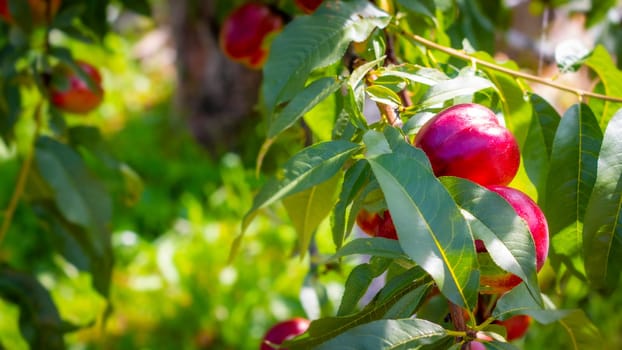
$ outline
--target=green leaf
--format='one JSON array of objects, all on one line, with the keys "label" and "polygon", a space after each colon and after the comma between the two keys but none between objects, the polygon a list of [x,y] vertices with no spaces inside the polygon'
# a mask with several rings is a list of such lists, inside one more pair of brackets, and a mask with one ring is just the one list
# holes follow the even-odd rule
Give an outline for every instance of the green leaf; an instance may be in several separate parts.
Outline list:
[{"label": "green leaf", "polygon": [[612,291],[618,283],[622,269],[622,262],[619,258],[622,254],[622,141],[622,110],[619,110],[610,121],[605,132],[598,160],[596,181],[587,205],[584,221],[583,232],[583,237],[586,274],[593,287],[597,289]]},{"label": "green leaf", "polygon": [[32,349],[39,349],[62,350],[66,348],[63,335],[73,329],[60,318],[59,312],[49,292],[32,276],[3,265],[0,269],[0,295],[5,299],[17,305],[20,311],[19,324],[21,333]]},{"label": "green leaf", "polygon": [[497,319],[504,320],[516,315],[528,315],[532,317],[541,324],[549,324],[558,321],[572,313],[573,310],[557,310],[550,300],[544,296],[540,299],[544,299],[544,306],[535,300],[523,282],[510,291],[502,295],[498,300],[492,315]]},{"label": "green leaf", "polygon": [[310,16],[299,16],[289,23],[279,35],[273,41],[268,59],[264,67],[264,77],[262,86],[264,105],[270,115],[280,103],[288,101],[302,89],[310,72],[318,68],[325,67],[341,59],[351,41],[364,41],[375,28],[384,28],[389,22],[390,16],[365,0],[345,1],[332,1],[324,4]]},{"label": "green leaf", "polygon": [[311,110],[315,106],[339,89],[342,83],[337,79],[330,77],[324,77],[313,82],[292,99],[282,111],[275,113],[274,118],[268,130],[268,137],[271,138],[275,137],[283,131],[295,124],[303,115]]},{"label": "green leaf", "polygon": [[587,15],[586,27],[589,28],[600,23],[607,15],[610,10],[616,6],[616,0],[601,0],[597,1],[591,1],[591,7],[588,12]]},{"label": "green leaf", "polygon": [[[371,171],[367,162],[363,160],[359,160],[349,168],[345,173],[341,191],[337,202],[333,211],[332,222],[332,229],[333,241],[337,249],[341,247],[345,239],[352,229],[355,220],[347,220],[350,216],[347,209],[349,204],[353,201],[356,196],[361,193],[365,184],[367,184],[371,175]],[[352,213],[354,218],[357,213]]]},{"label": "green leaf", "polygon": [[555,60],[561,73],[575,72],[579,69],[591,52],[582,42],[576,39],[569,39],[561,42],[555,48]]},{"label": "green leaf", "polygon": [[293,349],[303,349],[314,348],[319,344],[323,343],[343,333],[348,330],[371,321],[383,318],[386,313],[397,303],[404,297],[415,291],[424,296],[432,285],[424,271],[419,268],[413,268],[387,282],[385,286],[367,306],[357,313],[352,315],[335,317],[327,317],[313,321],[304,335],[283,344],[285,347]]},{"label": "green leaf", "polygon": [[367,87],[366,91],[370,99],[376,102],[388,105],[394,108],[396,108],[401,105],[401,100],[399,96],[393,91],[386,86],[378,85],[374,85]]},{"label": "green leaf", "polygon": [[486,79],[476,76],[460,76],[450,80],[442,81],[430,87],[422,97],[418,104],[421,108],[425,108],[437,105],[454,98],[461,96],[471,95],[478,91],[485,89],[495,87],[488,79]]},{"label": "green leaf", "polygon": [[388,267],[391,261],[387,259],[377,258],[373,258],[369,264],[361,264],[356,266],[350,273],[345,283],[345,287],[337,314],[337,316],[344,316],[355,312],[358,304],[367,291],[374,278],[380,276]]},{"label": "green leaf", "polygon": [[[559,321],[559,327],[565,331],[567,336],[560,339],[566,339],[567,345],[566,349],[582,350],[583,349],[597,349],[602,348],[603,339],[598,329],[587,316],[583,310],[574,310]],[[561,332],[557,332],[557,334],[564,334]]]},{"label": "green leaf", "polygon": [[582,227],[583,217],[596,177],[598,155],[603,136],[596,119],[589,107],[583,103],[571,107],[562,117],[554,139],[551,157],[550,168],[555,170],[548,173],[545,196],[546,200],[542,207],[547,219],[552,239],[552,247],[555,253],[572,259],[580,256],[583,250]]},{"label": "green leaf", "polygon": [[464,216],[470,224],[474,237],[483,241],[489,254],[495,263],[506,271],[510,272],[519,277],[526,283],[532,295],[537,300],[541,297],[537,279],[535,246],[527,224],[517,214],[510,204],[499,195],[470,181],[455,177],[443,177],[441,180],[459,207],[469,214]]},{"label": "green leaf", "polygon": [[379,237],[374,237],[372,238],[363,238],[355,239],[349,242],[336,252],[334,258],[338,258],[346,256],[360,254],[376,256],[394,259],[407,259],[408,257],[402,249],[398,241],[396,240]]},{"label": "green leaf", "polygon": [[245,231],[259,210],[286,197],[313,187],[332,178],[352,155],[360,149],[359,145],[346,141],[339,140],[318,143],[301,151],[286,162],[281,176],[269,180],[261,189],[254,199],[252,208],[247,212],[242,222],[240,234],[236,238],[231,249],[230,260],[235,256]]},{"label": "green leaf", "polygon": [[[434,175],[428,163],[423,163],[417,158],[403,153],[382,154],[368,159],[374,174],[379,182],[398,234],[400,244],[405,253],[431,275],[438,285],[443,294],[455,304],[470,309],[475,305],[479,279],[477,268],[477,259],[471,234],[468,226],[459,209],[447,191]],[[412,152],[424,154],[419,150],[412,147]]]},{"label": "green leaf", "polygon": [[[503,107],[503,112],[507,126],[515,137],[522,153],[526,141],[528,130],[531,120],[532,107],[524,97],[524,92],[522,86],[526,86],[526,84],[520,84],[516,78],[510,75],[484,67],[477,67],[481,70],[484,71],[496,87]],[[486,61],[491,62],[512,70],[518,71],[520,67],[514,61],[498,62],[486,52],[476,52],[473,56]]]},{"label": "green leaf", "polygon": [[316,347],[317,350],[342,349],[372,350],[393,349],[421,349],[423,346],[435,343],[446,336],[446,332],[441,326],[425,320],[419,319],[400,319],[396,320],[379,320],[358,326]]},{"label": "green leaf", "polygon": [[[622,98],[622,84],[619,83],[622,81],[622,72],[616,66],[610,55],[605,47],[599,44],[593,51],[589,58],[585,62],[585,64],[598,74],[599,78],[603,82],[606,95],[615,97]],[[603,131],[614,113],[622,107],[622,103],[617,102],[605,101],[603,111],[598,121],[600,126]],[[595,102],[600,103],[600,101]]]},{"label": "green leaf", "polygon": [[141,15],[149,17],[152,13],[151,11],[151,7],[148,1],[146,0],[121,0],[121,2],[125,8],[126,8]]},{"label": "green leaf", "polygon": [[107,226],[112,214],[112,206],[110,197],[101,184],[89,172],[79,154],[67,146],[47,137],[40,137],[36,143],[35,164],[42,177],[53,191],[55,196],[54,201],[60,212],[67,221],[87,229],[89,233],[89,240],[98,254],[103,254],[107,249],[107,244],[109,237]]},{"label": "green leaf", "polygon": [[310,242],[313,233],[321,223],[329,214],[336,200],[337,190],[342,179],[342,174],[338,173],[330,179],[308,189],[294,194],[283,199],[284,206],[289,216],[298,235],[298,250],[301,257],[304,257]]},{"label": "green leaf", "polygon": [[436,85],[437,83],[450,80],[450,79],[446,74],[439,70],[432,68],[424,68],[411,64],[406,63],[398,66],[391,66],[379,68],[377,75],[380,77],[384,77],[388,76],[397,77],[407,80],[413,83],[418,83],[430,86]]},{"label": "green leaf", "polygon": [[544,99],[540,95],[532,94],[530,100],[532,105],[533,115],[522,152],[522,159],[529,178],[535,186],[538,191],[538,198],[540,203],[545,203],[544,190],[546,183],[546,178],[549,172],[551,155],[554,136],[561,118],[555,109]]}]

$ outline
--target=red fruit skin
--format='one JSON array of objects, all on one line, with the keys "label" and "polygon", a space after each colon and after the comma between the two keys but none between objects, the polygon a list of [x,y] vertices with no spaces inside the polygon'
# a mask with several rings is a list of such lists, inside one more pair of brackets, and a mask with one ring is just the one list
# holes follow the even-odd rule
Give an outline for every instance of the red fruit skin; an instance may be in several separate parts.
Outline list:
[{"label": "red fruit skin", "polygon": [[[527,223],[534,242],[536,253],[536,263],[537,271],[540,271],[548,255],[549,243],[549,232],[546,218],[541,210],[538,206],[529,196],[518,190],[504,186],[489,186],[488,189],[495,192],[505,199],[514,209],[519,217],[521,217]],[[487,289],[480,291],[484,294],[501,294],[511,289],[522,282],[518,276],[508,273],[503,275],[487,276],[484,275],[480,276],[480,284],[487,287]]]},{"label": "red fruit skin", "polygon": [[506,340],[511,341],[522,338],[526,333],[528,329],[531,322],[531,317],[524,315],[517,315],[503,321],[495,321],[496,324],[501,325],[506,328],[507,333]]},{"label": "red fruit skin", "polygon": [[285,341],[303,333],[309,328],[310,321],[303,318],[295,318],[278,323],[268,330],[264,336],[259,350],[275,350],[267,342],[275,344],[281,344]]},{"label": "red fruit skin", "polygon": [[98,106],[101,102],[103,98],[103,90],[101,84],[102,79],[100,74],[96,68],[86,62],[80,61],[76,62],[92,79],[96,86],[96,91],[91,91],[86,81],[83,81],[77,73],[72,71],[65,71],[70,86],[65,90],[61,90],[55,87],[51,87],[50,96],[51,104],[64,111],[76,114],[87,114]]},{"label": "red fruit skin", "polygon": [[455,176],[468,179],[484,186],[495,185],[507,185],[516,176],[520,161],[520,154],[518,145],[514,137],[509,130],[500,124],[496,116],[490,109],[478,104],[458,104],[440,112],[423,126],[415,138],[414,144],[425,152],[430,160],[435,176]]},{"label": "red fruit skin", "polygon": [[295,4],[297,5],[299,9],[308,14],[312,13],[320,6],[323,1],[324,0],[295,0]]},{"label": "red fruit skin", "polygon": [[281,30],[283,26],[283,20],[281,16],[273,12],[270,8],[265,5],[254,3],[247,3],[235,9],[223,22],[220,34],[220,46],[225,55],[232,60],[243,64],[252,69],[257,69],[263,66],[269,51],[262,46],[264,40],[269,34],[277,32]]},{"label": "red fruit skin", "polygon": [[357,215],[356,222],[360,229],[365,233],[373,237],[382,237],[390,239],[398,239],[395,227],[390,214],[388,210],[385,210],[381,215],[378,213],[371,213],[362,208]]},{"label": "red fruit skin", "polygon": [[480,342],[475,341],[471,341],[469,344],[471,350],[486,350],[486,346]]}]

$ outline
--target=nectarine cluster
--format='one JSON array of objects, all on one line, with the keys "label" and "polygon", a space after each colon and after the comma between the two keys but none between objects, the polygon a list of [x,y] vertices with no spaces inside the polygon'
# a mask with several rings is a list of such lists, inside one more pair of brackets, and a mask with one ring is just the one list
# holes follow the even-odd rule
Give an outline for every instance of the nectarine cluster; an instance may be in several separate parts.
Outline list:
[{"label": "nectarine cluster", "polygon": [[[468,179],[495,192],[505,199],[527,224],[535,244],[537,271],[541,269],[547,256],[549,243],[548,227],[544,214],[533,200],[520,191],[506,186],[512,181],[518,171],[520,160],[519,147],[512,133],[500,123],[496,115],[489,109],[481,105],[469,103],[456,105],[443,110],[427,122],[417,134],[413,142],[414,146],[422,149],[429,158],[435,176],[454,176]],[[398,239],[389,212],[373,213],[362,210],[357,214],[357,224],[367,235]],[[498,275],[482,275],[480,281],[483,293],[494,294],[504,293],[520,283],[521,279],[514,275],[503,271]],[[478,253],[488,253],[482,241],[476,240],[475,245]]]}]

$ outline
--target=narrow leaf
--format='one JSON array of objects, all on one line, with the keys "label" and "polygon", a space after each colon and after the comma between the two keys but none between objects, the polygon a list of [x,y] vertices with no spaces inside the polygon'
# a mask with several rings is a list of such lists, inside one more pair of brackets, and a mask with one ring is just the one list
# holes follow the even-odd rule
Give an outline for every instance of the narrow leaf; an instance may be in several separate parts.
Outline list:
[{"label": "narrow leaf", "polygon": [[66,348],[63,336],[65,332],[70,330],[60,317],[59,312],[49,292],[32,276],[12,269],[6,266],[0,267],[0,296],[18,306],[20,310],[19,323],[21,333],[32,349],[40,349],[61,350]]},{"label": "narrow leaf", "polygon": [[441,180],[460,208],[468,213],[467,218],[471,225],[474,237],[482,240],[490,256],[497,265],[506,271],[510,272],[519,277],[525,282],[534,298],[539,301],[540,293],[537,280],[535,246],[527,224],[520,218],[506,200],[497,194],[468,180],[455,177],[443,177]]},{"label": "narrow leaf", "polygon": [[363,160],[359,160],[345,172],[344,179],[338,200],[333,211],[332,224],[332,229],[333,241],[336,247],[340,248],[353,227],[353,220],[346,220],[349,217],[347,209],[350,204],[354,199],[362,190],[365,184],[368,182],[371,175],[371,171],[367,162]]},{"label": "narrow leaf", "polygon": [[595,117],[587,105],[579,104],[573,106],[566,112],[561,120],[554,139],[551,157],[551,171],[547,177],[545,201],[543,210],[547,218],[552,238],[552,248],[556,254],[568,257],[576,257],[581,255],[583,249],[582,224],[585,211],[596,177],[598,155],[603,136]]},{"label": "narrow leaf", "polygon": [[487,79],[476,76],[460,76],[453,79],[440,82],[430,87],[419,102],[420,108],[425,108],[440,104],[448,100],[461,96],[471,95],[481,90],[493,87],[495,86]]},{"label": "narrow leaf", "polygon": [[618,283],[622,269],[622,262],[619,258],[622,254],[622,141],[622,110],[619,110],[610,121],[605,132],[598,160],[598,167],[595,185],[588,202],[584,219],[583,234],[585,265],[587,275],[594,288],[611,291]]},{"label": "narrow leaf", "polygon": [[317,68],[325,67],[341,59],[351,41],[364,41],[375,28],[384,28],[389,22],[390,16],[365,0],[346,1],[331,1],[324,4],[310,16],[298,16],[277,36],[272,44],[269,57],[264,68],[264,77],[262,87],[264,98],[264,104],[270,114],[278,104],[289,100],[302,89],[310,72]]},{"label": "narrow leaf", "polygon": [[398,241],[380,237],[374,237],[372,238],[361,238],[353,240],[349,242],[336,252],[334,258],[338,258],[351,255],[369,255],[395,259],[408,258],[408,257],[403,251]]},{"label": "narrow leaf", "polygon": [[341,85],[340,81],[331,77],[324,77],[313,82],[291,100],[283,110],[275,114],[268,132],[268,138],[272,138],[276,136],[286,129],[290,127],[306,113],[319,103],[337,90]]},{"label": "narrow leaf", "polygon": [[544,190],[546,183],[546,178],[549,172],[551,155],[554,136],[561,118],[554,108],[544,99],[538,95],[533,94],[529,97],[532,105],[532,118],[527,135],[526,141],[522,151],[522,157],[525,169],[529,178],[535,186],[538,192],[538,200],[540,204],[545,203],[545,195]]},{"label": "narrow leaf", "polygon": [[474,306],[479,282],[479,275],[477,269],[477,260],[472,237],[467,224],[459,209],[447,191],[433,174],[428,164],[423,164],[415,158],[399,153],[382,154],[368,160],[382,190],[398,234],[400,244],[405,253],[431,275],[444,295],[456,304],[469,309]]},{"label": "narrow leaf", "polygon": [[397,320],[380,320],[368,323],[354,328],[314,348],[320,350],[327,349],[387,350],[390,349],[421,349],[423,346],[435,343],[446,336],[446,332],[441,326],[425,320],[419,319],[401,319]]}]

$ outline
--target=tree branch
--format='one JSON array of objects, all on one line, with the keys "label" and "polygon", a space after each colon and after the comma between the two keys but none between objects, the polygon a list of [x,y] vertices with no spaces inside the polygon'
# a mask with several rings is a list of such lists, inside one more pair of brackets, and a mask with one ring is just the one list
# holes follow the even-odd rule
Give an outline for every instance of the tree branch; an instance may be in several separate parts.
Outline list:
[{"label": "tree branch", "polygon": [[409,33],[398,27],[397,32],[413,42],[420,44],[428,48],[443,52],[454,57],[500,72],[516,77],[535,82],[561,90],[571,92],[577,95],[581,98],[585,96],[595,98],[606,101],[622,103],[622,97],[609,96],[584,90],[561,84],[555,82],[541,77],[503,67],[497,64],[485,61],[470,55],[463,51],[441,45],[415,34]]}]

